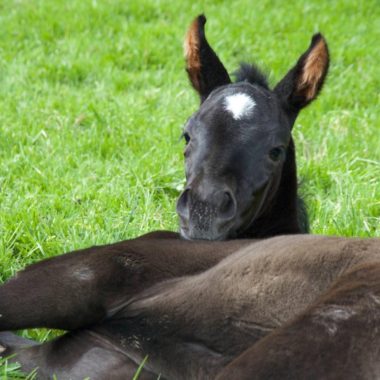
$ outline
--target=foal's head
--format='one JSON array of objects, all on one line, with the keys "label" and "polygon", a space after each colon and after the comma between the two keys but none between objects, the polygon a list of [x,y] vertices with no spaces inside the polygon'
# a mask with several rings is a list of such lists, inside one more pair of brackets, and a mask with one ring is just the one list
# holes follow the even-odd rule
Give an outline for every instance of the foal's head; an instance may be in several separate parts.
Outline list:
[{"label": "foal's head", "polygon": [[177,203],[177,209],[180,219],[182,237],[193,239],[209,239],[213,240],[237,237],[262,237],[285,233],[295,233],[306,232],[298,216],[297,185],[294,147],[291,135],[292,128],[299,111],[316,98],[321,89],[328,70],[329,59],[327,45],[322,35],[314,35],[309,48],[299,59],[297,63],[273,89],[269,88],[265,77],[253,66],[243,64],[237,74],[237,80],[233,84],[223,65],[206,40],[204,29],[206,18],[202,15],[193,21],[185,40],[185,53],[189,80],[200,95],[201,107],[186,123],[183,134],[186,141],[185,155],[186,177],[186,186]]}]

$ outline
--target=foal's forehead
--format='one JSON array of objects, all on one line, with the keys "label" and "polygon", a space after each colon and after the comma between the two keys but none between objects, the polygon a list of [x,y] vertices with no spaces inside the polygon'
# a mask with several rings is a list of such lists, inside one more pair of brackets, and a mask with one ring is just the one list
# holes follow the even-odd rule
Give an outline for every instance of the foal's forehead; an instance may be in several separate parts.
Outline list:
[{"label": "foal's forehead", "polygon": [[243,82],[229,85],[221,87],[212,92],[203,104],[199,112],[199,117],[215,114],[222,115],[236,121],[257,119],[262,117],[271,118],[278,114],[279,106],[274,94],[262,87]]}]

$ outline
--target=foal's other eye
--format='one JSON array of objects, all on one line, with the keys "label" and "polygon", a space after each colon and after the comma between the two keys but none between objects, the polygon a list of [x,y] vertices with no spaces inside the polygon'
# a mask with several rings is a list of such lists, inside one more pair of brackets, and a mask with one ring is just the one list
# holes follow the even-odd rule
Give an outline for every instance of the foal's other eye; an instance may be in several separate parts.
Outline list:
[{"label": "foal's other eye", "polygon": [[278,147],[271,149],[269,153],[269,156],[272,161],[278,161],[281,157],[283,152],[283,148],[281,147]]},{"label": "foal's other eye", "polygon": [[183,133],[184,140],[185,138],[186,146],[190,141],[190,137],[188,133],[186,132]]}]

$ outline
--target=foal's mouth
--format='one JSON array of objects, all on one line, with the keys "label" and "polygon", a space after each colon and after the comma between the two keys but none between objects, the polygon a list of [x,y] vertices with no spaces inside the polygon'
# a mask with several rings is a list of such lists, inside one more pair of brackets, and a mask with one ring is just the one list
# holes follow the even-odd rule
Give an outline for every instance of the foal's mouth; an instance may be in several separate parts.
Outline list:
[{"label": "foal's mouth", "polygon": [[228,236],[228,234],[227,233],[219,234],[216,236],[211,236],[212,234],[205,234],[193,236],[190,236],[189,229],[188,227],[184,226],[180,226],[179,233],[180,233],[180,237],[185,240],[197,240],[216,241],[220,241],[227,240]]}]

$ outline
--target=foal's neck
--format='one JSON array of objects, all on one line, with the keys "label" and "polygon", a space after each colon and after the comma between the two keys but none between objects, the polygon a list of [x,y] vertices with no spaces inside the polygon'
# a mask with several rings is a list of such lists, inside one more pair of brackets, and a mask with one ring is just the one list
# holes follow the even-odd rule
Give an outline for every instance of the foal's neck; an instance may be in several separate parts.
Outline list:
[{"label": "foal's neck", "polygon": [[306,210],[302,199],[298,197],[297,190],[297,175],[295,155],[295,149],[293,139],[291,139],[287,152],[286,158],[278,190],[271,203],[267,211],[259,218],[251,226],[244,234],[244,238],[262,238],[285,234],[292,234],[307,233],[309,229],[308,226],[308,220]]}]

